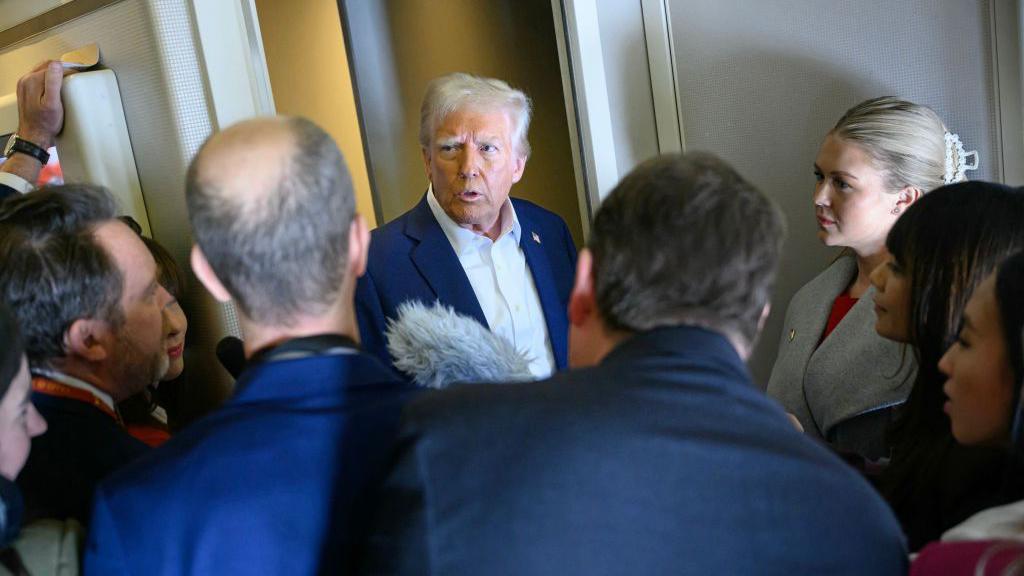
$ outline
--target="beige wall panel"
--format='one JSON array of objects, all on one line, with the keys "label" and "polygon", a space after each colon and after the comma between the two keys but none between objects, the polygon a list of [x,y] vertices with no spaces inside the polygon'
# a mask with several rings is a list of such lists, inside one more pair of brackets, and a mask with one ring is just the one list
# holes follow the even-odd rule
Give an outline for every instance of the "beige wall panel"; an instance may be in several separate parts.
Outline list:
[{"label": "beige wall panel", "polygon": [[372,199],[342,30],[336,2],[332,0],[255,0],[276,109],[279,114],[305,116],[320,125],[335,139],[347,161],[355,187],[357,207],[372,227],[375,221]]}]

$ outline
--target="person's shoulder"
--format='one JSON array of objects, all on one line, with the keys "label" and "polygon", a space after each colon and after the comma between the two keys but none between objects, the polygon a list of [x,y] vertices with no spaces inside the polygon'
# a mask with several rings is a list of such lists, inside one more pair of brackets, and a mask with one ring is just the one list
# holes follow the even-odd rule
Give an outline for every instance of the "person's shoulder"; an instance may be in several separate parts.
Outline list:
[{"label": "person's shoulder", "polygon": [[521,413],[531,410],[539,405],[549,405],[560,402],[564,393],[579,376],[577,372],[559,372],[543,380],[511,383],[471,383],[458,384],[442,390],[431,390],[420,394],[409,403],[405,411],[405,420],[427,427],[443,427],[452,424],[464,425],[476,420],[492,422],[507,413]]},{"label": "person's shoulder", "polygon": [[400,215],[380,225],[371,232],[372,235],[381,236],[391,235],[403,231],[406,222],[411,216],[416,209],[416,205]]},{"label": "person's shoulder", "polygon": [[42,394],[33,394],[33,403],[48,423],[48,432],[44,438],[50,444],[65,450],[76,450],[83,445],[89,445],[92,452],[103,454],[143,451],[146,446],[132,437],[117,422],[113,417],[91,404],[77,400],[55,397]]},{"label": "person's shoulder", "polygon": [[[536,241],[541,242],[540,238],[548,240],[542,243],[550,254],[567,249],[571,257],[568,261],[570,265],[574,264],[576,252],[575,245],[567,224],[563,218],[557,214],[530,201],[517,198],[511,198],[518,219],[523,228],[525,234],[532,231]],[[558,238],[557,242],[553,242],[549,240]]]},{"label": "person's shoulder", "polygon": [[857,266],[855,257],[843,254],[832,261],[829,265],[801,287],[792,297],[790,305],[825,299],[832,300],[846,288],[857,273]]},{"label": "person's shoulder", "polygon": [[535,224],[547,225],[566,226],[565,221],[557,214],[531,201],[519,198],[509,197],[515,209],[517,215],[521,220],[525,219]]},{"label": "person's shoulder", "polygon": [[415,218],[422,217],[417,212],[423,208],[417,203],[414,207],[397,217],[379,226],[371,231],[370,256],[372,266],[380,257],[389,257],[398,252],[408,252],[415,244],[414,240],[406,233],[411,221]]},{"label": "person's shoulder", "polygon": [[[179,473],[183,462],[203,440],[209,431],[208,422],[211,417],[207,416],[176,435],[159,447],[150,450],[125,466],[114,472],[101,482],[101,486],[113,493],[129,492],[133,487],[140,487],[161,483],[170,478],[184,478],[189,476]],[[174,491],[174,482],[169,482],[165,488]]]},{"label": "person's shoulder", "polygon": [[426,195],[419,198],[416,203],[407,210],[398,216],[382,224],[373,230],[371,234],[374,238],[383,237],[399,236],[404,235],[407,227],[411,221],[427,218],[433,220],[433,215],[426,200]]}]

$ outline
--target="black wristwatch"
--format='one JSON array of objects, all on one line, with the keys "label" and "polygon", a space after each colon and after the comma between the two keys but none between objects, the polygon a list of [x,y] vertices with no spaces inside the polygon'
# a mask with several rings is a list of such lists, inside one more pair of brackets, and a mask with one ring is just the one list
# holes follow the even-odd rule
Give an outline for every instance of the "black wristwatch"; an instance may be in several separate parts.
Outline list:
[{"label": "black wristwatch", "polygon": [[50,156],[47,150],[27,140],[21,138],[16,134],[12,134],[3,150],[3,155],[6,159],[13,153],[18,152],[26,154],[35,158],[40,161],[43,165],[47,164]]}]

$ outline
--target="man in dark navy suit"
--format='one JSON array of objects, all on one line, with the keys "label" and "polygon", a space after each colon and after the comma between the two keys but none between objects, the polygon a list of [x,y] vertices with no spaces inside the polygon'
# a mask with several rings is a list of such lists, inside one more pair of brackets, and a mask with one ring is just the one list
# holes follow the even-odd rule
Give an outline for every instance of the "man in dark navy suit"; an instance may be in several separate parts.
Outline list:
[{"label": "man in dark navy suit", "polygon": [[56,136],[61,130],[63,123],[63,108],[60,93],[64,71],[60,62],[49,61],[40,64],[19,80],[17,87],[17,101],[19,113],[19,124],[16,132],[0,143],[3,148],[4,161],[0,168],[0,202],[19,193],[26,193],[33,188],[39,174],[49,157],[48,149],[54,145]]},{"label": "man in dark navy suit", "polygon": [[566,365],[567,327],[565,312],[577,250],[562,218],[530,202],[509,197],[511,187],[522,178],[530,150],[527,138],[531,111],[529,98],[502,81],[457,73],[435,79],[429,84],[421,109],[420,141],[429,186],[422,200],[408,212],[373,232],[368,268],[357,289],[357,312],[365,349],[390,363],[385,337],[388,319],[395,319],[399,305],[407,301],[440,302],[482,323],[527,356],[532,374],[541,378]]},{"label": "man in dark navy suit", "polygon": [[167,345],[170,328],[163,317],[172,298],[156,281],[157,266],[148,250],[133,230],[117,219],[116,201],[102,188],[84,185],[45,187],[0,204],[0,297],[16,314],[26,336],[26,346],[33,376],[33,401],[49,425],[47,433],[33,439],[31,454],[18,480],[24,494],[29,518],[75,519],[87,524],[94,490],[98,481],[149,449],[129,435],[122,424],[115,404],[160,381],[168,369]]},{"label": "man in dark navy suit", "polygon": [[785,225],[777,207],[721,161],[707,154],[652,159],[625,178],[604,202],[596,216],[588,248],[580,254],[569,307],[571,369],[544,381],[514,385],[466,385],[424,395],[408,406],[399,440],[400,452],[383,491],[377,526],[361,568],[367,574],[611,575],[630,574],[903,574],[907,560],[899,524],[868,483],[826,448],[796,431],[781,408],[752,384],[745,364],[767,310]]},{"label": "man in dark navy suit", "polygon": [[357,278],[364,272],[370,232],[356,210],[351,182],[339,149],[325,132],[307,120],[295,118],[265,118],[242,122],[210,138],[200,151],[187,173],[186,198],[196,243],[191,257],[193,272],[216,299],[237,305],[248,361],[227,404],[105,482],[97,492],[85,563],[86,574],[295,574],[338,573],[349,560],[348,551],[368,525],[366,490],[380,481],[405,397],[413,390],[375,358],[359,351],[353,300]]}]

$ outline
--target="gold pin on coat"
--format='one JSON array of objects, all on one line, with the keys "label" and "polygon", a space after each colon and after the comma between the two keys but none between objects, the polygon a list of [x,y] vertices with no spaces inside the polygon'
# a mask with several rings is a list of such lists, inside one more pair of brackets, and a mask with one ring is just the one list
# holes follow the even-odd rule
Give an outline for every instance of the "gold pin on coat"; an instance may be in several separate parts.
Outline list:
[{"label": "gold pin on coat", "polygon": [[532,236],[532,238],[536,243],[541,244],[541,240],[539,236],[536,232],[531,232]]},{"label": "gold pin on coat", "polygon": [[794,339],[796,334],[796,330],[795,329],[791,329],[788,338],[789,342],[792,342]]}]

